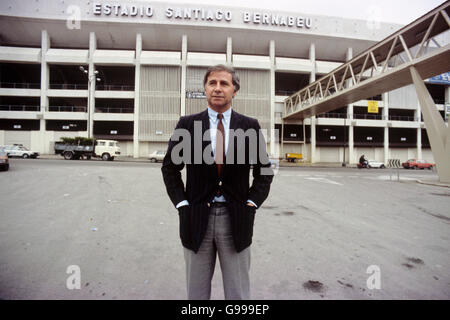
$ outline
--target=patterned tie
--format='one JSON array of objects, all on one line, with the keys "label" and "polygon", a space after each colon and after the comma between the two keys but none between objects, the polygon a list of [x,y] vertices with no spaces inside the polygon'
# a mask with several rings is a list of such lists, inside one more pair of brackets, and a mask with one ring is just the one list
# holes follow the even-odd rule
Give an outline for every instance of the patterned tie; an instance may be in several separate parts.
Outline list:
[{"label": "patterned tie", "polygon": [[218,129],[216,136],[216,151],[215,160],[217,165],[218,175],[220,177],[224,161],[224,148],[225,142],[224,144],[225,136],[224,127],[222,122],[223,116],[224,115],[220,113],[216,116],[219,120],[219,121],[217,129]]}]

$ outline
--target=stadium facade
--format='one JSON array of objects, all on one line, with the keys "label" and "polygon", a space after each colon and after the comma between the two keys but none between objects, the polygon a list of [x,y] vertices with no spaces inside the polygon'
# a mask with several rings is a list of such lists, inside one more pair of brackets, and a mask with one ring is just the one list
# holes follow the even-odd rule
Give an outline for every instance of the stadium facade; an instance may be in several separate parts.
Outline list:
[{"label": "stadium facade", "polygon": [[[53,144],[62,137],[84,136],[119,140],[123,155],[145,157],[154,150],[164,149],[180,116],[199,112],[206,107],[203,85],[203,76],[208,66],[221,63],[233,66],[241,77],[241,89],[233,103],[234,110],[258,119],[262,128],[267,130],[268,149],[273,157],[279,157],[281,134],[284,138],[283,151],[301,153],[306,161],[356,163],[362,153],[368,158],[386,162],[390,159],[424,158],[433,161],[414,86],[409,86],[358,102],[300,122],[286,122],[280,132],[285,98],[401,28],[401,25],[282,11],[239,8],[216,5],[203,5],[141,1],[52,1],[2,0],[0,6],[0,145],[19,143],[45,154],[53,154]],[[449,82],[444,81],[428,81],[427,86],[443,117],[445,104],[450,102]],[[377,101],[378,108],[368,113],[369,101]]]}]

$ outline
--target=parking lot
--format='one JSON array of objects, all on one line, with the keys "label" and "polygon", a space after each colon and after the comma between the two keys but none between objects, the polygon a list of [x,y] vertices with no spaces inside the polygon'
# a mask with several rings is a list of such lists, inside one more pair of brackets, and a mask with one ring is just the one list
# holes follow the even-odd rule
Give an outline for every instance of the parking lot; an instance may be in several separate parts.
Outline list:
[{"label": "parking lot", "polygon": [[[257,212],[252,248],[251,285],[252,299],[450,299],[450,212],[450,188],[423,184],[416,181],[438,181],[435,170],[399,170],[400,182],[396,170],[385,169],[325,168],[303,166],[280,168],[274,179],[269,197]],[[165,191],[159,163],[139,162],[68,161],[53,159],[11,159],[10,171],[0,173],[0,299],[186,299],[183,251],[178,236],[178,216]],[[69,266],[78,266],[81,273],[81,289],[68,290],[66,283],[71,274],[66,273]],[[223,299],[221,273],[217,263],[212,292],[212,299]],[[367,284],[376,274],[376,288]]]}]

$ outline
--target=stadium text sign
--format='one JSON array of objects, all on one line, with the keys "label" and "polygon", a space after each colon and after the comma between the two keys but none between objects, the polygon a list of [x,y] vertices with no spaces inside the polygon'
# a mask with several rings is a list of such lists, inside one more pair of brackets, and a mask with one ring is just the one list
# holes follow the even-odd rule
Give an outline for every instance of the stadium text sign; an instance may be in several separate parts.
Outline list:
[{"label": "stadium text sign", "polygon": [[[233,14],[230,10],[195,7],[174,7],[168,6],[160,14],[156,9],[150,5],[140,4],[133,4],[115,3],[107,2],[103,3],[93,2],[93,14],[97,16],[131,17],[140,18],[151,18],[157,15],[163,15],[166,19],[174,21],[178,20],[191,21],[222,22],[222,21],[229,22],[233,21]],[[312,19],[303,17],[263,12],[255,12],[245,11],[239,13],[241,20],[244,24],[274,26],[296,28],[305,28],[310,29],[312,26]]]}]

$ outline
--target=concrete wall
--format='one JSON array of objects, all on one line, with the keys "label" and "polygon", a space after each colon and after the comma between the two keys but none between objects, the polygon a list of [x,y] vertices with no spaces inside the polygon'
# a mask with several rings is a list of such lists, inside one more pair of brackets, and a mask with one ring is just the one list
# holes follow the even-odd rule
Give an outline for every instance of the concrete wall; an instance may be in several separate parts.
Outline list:
[{"label": "concrete wall", "polygon": [[180,68],[171,66],[142,66],[141,70],[139,118],[139,141],[168,141],[179,118],[180,112],[180,93],[181,85]]},{"label": "concrete wall", "polygon": [[418,101],[416,91],[414,85],[410,85],[394,90],[388,93],[389,97],[389,108],[398,109],[413,109],[413,110],[417,109]]},{"label": "concrete wall", "polygon": [[121,150],[121,156],[129,156],[129,157],[133,156],[133,141],[119,141],[119,146]]},{"label": "concrete wall", "polygon": [[355,147],[354,150],[354,156],[351,162],[352,163],[357,163],[359,162],[359,158],[364,154],[366,159],[371,160],[373,160],[377,161],[384,162],[384,148],[373,148]]}]

